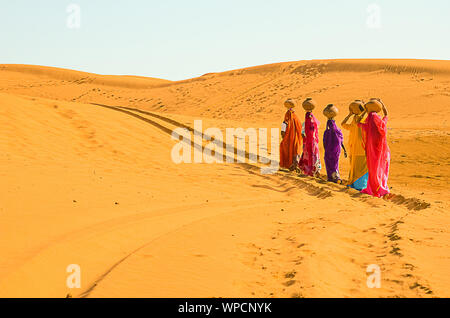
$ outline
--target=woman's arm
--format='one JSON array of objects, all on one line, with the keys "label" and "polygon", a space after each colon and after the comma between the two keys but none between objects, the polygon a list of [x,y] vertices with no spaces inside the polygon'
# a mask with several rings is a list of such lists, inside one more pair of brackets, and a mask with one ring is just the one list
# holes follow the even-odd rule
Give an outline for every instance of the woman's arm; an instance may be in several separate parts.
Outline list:
[{"label": "woman's arm", "polygon": [[281,133],[282,138],[283,140],[286,134],[287,126],[288,126],[286,122],[284,120],[283,124],[282,122]]},{"label": "woman's arm", "polygon": [[349,112],[349,113],[346,118],[342,121],[341,126],[347,125],[346,124],[347,122],[353,114],[354,113]]},{"label": "woman's arm", "polygon": [[344,151],[344,157],[347,158],[348,157],[346,149],[343,143],[342,142],[342,147]]},{"label": "woman's arm", "polygon": [[356,121],[358,124],[362,121],[364,117],[367,113],[367,110],[364,110],[364,111],[361,115],[356,117]]},{"label": "woman's arm", "polygon": [[382,104],[382,108],[384,116],[385,117],[389,116],[388,115],[388,113],[385,105],[381,99],[378,99],[378,101]]}]

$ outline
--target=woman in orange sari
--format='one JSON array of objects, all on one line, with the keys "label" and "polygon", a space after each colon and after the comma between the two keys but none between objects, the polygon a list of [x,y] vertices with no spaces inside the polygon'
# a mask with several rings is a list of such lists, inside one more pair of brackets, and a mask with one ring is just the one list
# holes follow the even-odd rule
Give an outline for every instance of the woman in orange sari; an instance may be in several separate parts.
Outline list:
[{"label": "woman in orange sari", "polygon": [[301,138],[302,125],[294,110],[296,106],[296,102],[292,99],[288,99],[285,103],[286,108],[288,109],[285,115],[284,121],[282,125],[282,129],[281,134],[283,139],[280,145],[280,167],[293,171],[298,165],[300,159],[301,151],[301,144],[302,136]]}]

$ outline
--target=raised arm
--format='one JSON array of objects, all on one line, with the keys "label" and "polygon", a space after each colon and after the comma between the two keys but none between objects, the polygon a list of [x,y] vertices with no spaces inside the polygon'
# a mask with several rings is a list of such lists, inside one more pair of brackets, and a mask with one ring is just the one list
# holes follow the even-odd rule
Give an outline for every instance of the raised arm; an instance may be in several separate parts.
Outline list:
[{"label": "raised arm", "polygon": [[343,126],[347,124],[347,122],[353,114],[354,113],[349,112],[349,113],[346,118],[342,121],[341,126]]},{"label": "raised arm", "polygon": [[382,104],[382,108],[384,116],[385,117],[389,116],[388,115],[388,113],[385,105],[381,99],[378,99],[378,101]]},{"label": "raised arm", "polygon": [[364,117],[367,113],[367,110],[364,110],[363,114],[362,112],[361,115],[356,117],[356,121],[358,124],[362,121]]}]

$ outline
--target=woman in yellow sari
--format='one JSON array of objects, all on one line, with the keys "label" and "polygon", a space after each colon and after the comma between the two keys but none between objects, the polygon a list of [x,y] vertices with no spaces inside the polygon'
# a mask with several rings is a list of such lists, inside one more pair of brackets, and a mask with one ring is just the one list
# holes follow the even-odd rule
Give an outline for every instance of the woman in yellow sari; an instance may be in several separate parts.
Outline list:
[{"label": "woman in yellow sari", "polygon": [[[365,151],[363,146],[363,142],[361,129],[358,125],[358,123],[363,122],[363,118],[366,112],[364,106],[364,102],[360,100],[357,100],[350,104],[350,113],[344,120],[341,125],[345,129],[350,131],[349,142],[349,148],[350,170],[348,183],[348,187],[356,189],[360,191],[366,189],[368,180],[368,171]],[[346,122],[354,115],[353,121],[349,124]]]}]

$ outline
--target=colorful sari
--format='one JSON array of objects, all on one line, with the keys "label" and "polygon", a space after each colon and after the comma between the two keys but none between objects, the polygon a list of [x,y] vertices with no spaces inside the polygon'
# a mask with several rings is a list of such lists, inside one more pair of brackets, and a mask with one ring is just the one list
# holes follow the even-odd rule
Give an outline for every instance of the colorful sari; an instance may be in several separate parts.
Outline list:
[{"label": "colorful sari", "polygon": [[349,139],[349,149],[350,169],[348,182],[348,186],[357,190],[361,191],[367,188],[368,176],[368,171],[365,150],[363,146],[362,133],[361,129],[358,125],[357,120],[360,118],[355,115],[351,124],[343,124],[342,127],[350,132]]},{"label": "colorful sari", "polygon": [[387,140],[387,117],[381,118],[377,113],[373,112],[368,115],[366,123],[360,123],[359,125],[362,129],[363,142],[366,153],[369,175],[367,188],[361,192],[378,197],[382,197],[390,193],[390,191],[387,183],[389,174],[389,168],[391,155]]},{"label": "colorful sari", "polygon": [[307,112],[305,116],[305,137],[303,140],[303,152],[302,157],[300,161],[299,166],[303,173],[310,176],[314,176],[316,173],[320,172],[321,168],[319,148],[319,141],[318,132],[319,122],[311,112]]},{"label": "colorful sari", "polygon": [[302,137],[301,135],[302,125],[300,121],[296,115],[293,109],[289,109],[285,114],[284,123],[286,128],[284,137],[280,145],[280,167],[288,169],[291,167],[297,157],[300,158],[301,150],[301,143]]},{"label": "colorful sari", "polygon": [[328,181],[337,183],[340,179],[339,168],[339,160],[341,152],[343,141],[343,135],[341,130],[337,126],[334,120],[328,120],[327,125],[326,131],[324,132],[323,139],[325,153],[324,157],[326,169],[327,171]]}]

